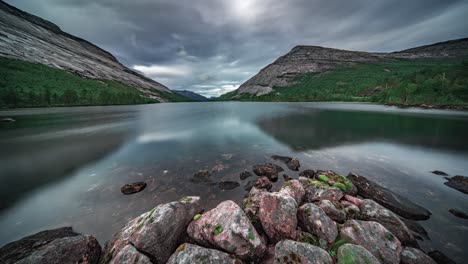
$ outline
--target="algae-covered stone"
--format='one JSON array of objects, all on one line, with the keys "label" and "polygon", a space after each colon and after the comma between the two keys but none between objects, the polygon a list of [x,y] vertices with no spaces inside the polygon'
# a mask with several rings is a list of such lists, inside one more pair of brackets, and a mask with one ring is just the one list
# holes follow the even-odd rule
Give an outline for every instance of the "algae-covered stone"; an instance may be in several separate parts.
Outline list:
[{"label": "algae-covered stone", "polygon": [[350,244],[345,244],[338,248],[337,257],[338,259],[337,264],[380,264],[379,260],[367,250],[363,247],[358,245]]},{"label": "algae-covered stone", "polygon": [[289,240],[284,240],[277,243],[275,247],[275,251],[274,264],[287,264],[291,263],[312,264],[332,264],[333,260],[329,254],[324,250],[318,247],[305,243],[298,242]]},{"label": "algae-covered stone", "polygon": [[323,239],[329,243],[332,243],[336,238],[338,234],[336,223],[328,217],[322,209],[316,205],[311,203],[308,203],[303,205],[299,208],[297,213],[299,224],[302,229],[314,234]]},{"label": "algae-covered stone", "polygon": [[242,262],[234,257],[226,253],[222,252],[218,250],[204,248],[193,244],[187,243],[180,245],[177,249],[172,255],[166,264],[191,264],[195,263],[212,264],[241,264]]}]

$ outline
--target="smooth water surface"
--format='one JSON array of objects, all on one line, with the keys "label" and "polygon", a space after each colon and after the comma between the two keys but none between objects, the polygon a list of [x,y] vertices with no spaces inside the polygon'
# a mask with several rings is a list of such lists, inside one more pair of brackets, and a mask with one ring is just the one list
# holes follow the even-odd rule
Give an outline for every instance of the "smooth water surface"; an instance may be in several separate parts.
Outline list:
[{"label": "smooth water surface", "polygon": [[[450,207],[468,211],[468,196],[444,185],[445,179],[429,172],[438,169],[453,175],[468,175],[468,113],[456,111],[405,109],[367,104],[333,103],[243,103],[235,102],[219,103],[209,102],[127,106],[30,109],[0,112],[0,116],[14,117],[17,122],[0,124],[0,246],[38,231],[64,226],[71,226],[79,232],[95,235],[103,244],[128,221],[159,204],[178,199],[186,195],[201,195],[205,209],[210,209],[223,200],[231,199],[239,203],[246,192],[243,187],[249,179],[241,181],[238,175],[245,170],[250,170],[255,163],[273,162],[269,157],[274,154],[298,157],[301,162],[301,169],[331,169],[345,175],[351,171],[365,176],[429,209],[433,214],[429,220],[420,222],[427,230],[431,239],[419,243],[426,250],[438,249],[461,263],[468,258],[468,220],[456,218],[447,211]],[[197,185],[189,180],[198,170],[210,170],[214,181],[236,181],[242,185],[238,188],[223,191],[216,186]],[[143,192],[126,196],[119,191],[123,184],[144,180],[149,184]],[[281,162],[288,176],[297,177],[297,172],[289,171]]]}]

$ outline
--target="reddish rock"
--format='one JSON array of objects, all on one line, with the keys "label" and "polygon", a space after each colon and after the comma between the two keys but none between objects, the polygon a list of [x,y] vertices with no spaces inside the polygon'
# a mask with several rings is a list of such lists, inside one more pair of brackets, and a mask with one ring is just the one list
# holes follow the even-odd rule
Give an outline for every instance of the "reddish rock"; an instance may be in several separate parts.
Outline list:
[{"label": "reddish rock", "polygon": [[209,264],[242,264],[242,262],[233,256],[218,250],[204,248],[193,244],[187,243],[180,245],[177,249],[172,255],[166,264],[194,264],[198,263]]},{"label": "reddish rock", "polygon": [[401,264],[437,264],[433,259],[420,250],[415,248],[405,247],[404,247],[402,252],[401,253]]},{"label": "reddish rock", "polygon": [[279,193],[280,193],[291,196],[296,202],[298,206],[302,204],[305,195],[305,191],[301,183],[297,180],[290,180],[286,182],[285,182],[279,191]]},{"label": "reddish rock", "polygon": [[315,202],[322,200],[329,200],[333,202],[339,201],[343,196],[343,192],[338,188],[334,187],[320,186],[318,186],[313,185],[306,188],[305,201],[306,202],[310,203]]},{"label": "reddish rock", "polygon": [[292,263],[311,264],[333,264],[334,262],[330,255],[324,250],[318,247],[311,245],[307,243],[303,243],[289,240],[283,240],[276,244],[275,251],[274,264],[288,264]]},{"label": "reddish rock", "polygon": [[327,215],[321,208],[316,205],[311,203],[308,203],[301,206],[298,210],[297,217],[299,222],[299,226],[304,230],[316,235],[324,240],[328,243],[334,242],[338,234],[336,223],[331,219]]},{"label": "reddish rock", "polygon": [[136,250],[131,244],[127,245],[121,250],[119,252],[109,263],[110,264],[125,264],[129,263],[136,264],[150,264],[152,263],[148,257]]},{"label": "reddish rock", "polygon": [[347,195],[345,195],[344,198],[348,201],[354,204],[359,207],[360,207],[363,201],[363,200],[353,196]]},{"label": "reddish rock", "polygon": [[376,258],[384,264],[400,263],[400,255],[402,251],[401,243],[394,235],[378,222],[370,221],[348,220],[342,227],[340,232],[341,238],[350,243],[359,245],[363,247],[373,254]]},{"label": "reddish rock", "polygon": [[317,204],[326,214],[329,217],[334,221],[343,224],[346,220],[346,214],[342,208],[341,210],[341,204],[339,203],[335,204],[328,200],[323,200],[317,203]]},{"label": "reddish rock", "polygon": [[243,201],[243,209],[245,213],[255,228],[259,233],[263,233],[263,229],[259,220],[258,215],[260,205],[260,201],[263,194],[268,192],[264,189],[259,189],[255,187],[253,187]]},{"label": "reddish rock", "polygon": [[341,200],[340,202],[348,218],[355,218],[359,215],[360,211],[359,207],[355,204],[345,200]]},{"label": "reddish rock", "polygon": [[244,259],[260,259],[264,254],[266,249],[265,244],[261,241],[260,236],[250,222],[247,216],[235,202],[229,200],[219,204],[216,208],[206,212],[197,220],[193,220],[189,225],[187,229],[187,234],[199,244],[204,246],[217,248],[236,255]]},{"label": "reddish rock", "polygon": [[140,192],[141,191],[146,188],[147,184],[144,182],[137,182],[130,184],[124,184],[126,185],[122,186],[121,191],[123,194],[128,195]]},{"label": "reddish rock", "polygon": [[258,178],[254,186],[259,189],[262,189],[271,190],[271,189],[273,185],[271,181],[270,181],[268,177],[264,176]]},{"label": "reddish rock", "polygon": [[261,197],[259,207],[260,205],[258,216],[264,230],[270,241],[270,242],[275,243],[284,239],[291,239],[295,240],[296,236],[297,218],[296,219],[297,209],[297,204],[295,200],[288,195],[277,193],[264,193]]},{"label": "reddish rock", "polygon": [[261,164],[253,166],[253,170],[256,175],[259,176],[265,176],[269,179],[273,181],[276,181],[278,178],[279,171],[280,172],[284,171],[283,170],[281,167],[271,163],[264,163],[266,164]]}]

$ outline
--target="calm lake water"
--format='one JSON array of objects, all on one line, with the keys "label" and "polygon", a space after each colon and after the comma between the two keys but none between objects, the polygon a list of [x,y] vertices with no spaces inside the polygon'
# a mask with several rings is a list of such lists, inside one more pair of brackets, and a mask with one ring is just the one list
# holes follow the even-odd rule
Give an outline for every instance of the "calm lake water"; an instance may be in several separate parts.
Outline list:
[{"label": "calm lake water", "polygon": [[[331,169],[346,175],[351,171],[365,176],[429,209],[433,214],[429,220],[420,222],[427,230],[431,239],[419,243],[424,250],[438,249],[460,263],[468,258],[468,221],[451,215],[447,210],[454,207],[468,212],[468,196],[444,185],[445,179],[429,172],[438,169],[453,175],[468,175],[468,113],[458,111],[405,109],[367,104],[333,103],[185,103],[136,106],[88,107],[16,110],[0,112],[0,116],[14,117],[17,121],[13,123],[0,123],[0,246],[27,235],[46,229],[69,226],[80,232],[95,235],[103,244],[128,221],[159,204],[178,199],[186,195],[200,195],[207,210],[223,200],[230,199],[239,202],[246,193],[243,188],[249,179],[241,181],[238,175],[245,170],[251,170],[253,164],[273,161],[268,157],[275,154],[297,157],[301,162],[301,169]],[[238,181],[241,187],[224,191],[215,186],[198,185],[189,181],[195,172],[202,169],[211,170],[214,181]],[[123,184],[145,180],[149,185],[141,193],[125,196],[119,191]],[[297,177],[297,172],[290,171],[282,164],[288,176]],[[283,181],[281,176],[277,186]]]}]

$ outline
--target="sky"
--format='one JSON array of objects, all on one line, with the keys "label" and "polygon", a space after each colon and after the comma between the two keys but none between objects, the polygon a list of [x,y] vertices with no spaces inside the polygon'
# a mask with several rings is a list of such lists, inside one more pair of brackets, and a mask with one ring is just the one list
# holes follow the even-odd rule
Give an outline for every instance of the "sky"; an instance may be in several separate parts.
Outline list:
[{"label": "sky", "polygon": [[468,1],[464,0],[274,0],[33,0],[6,0],[12,5],[57,24],[62,30],[87,40],[112,53],[122,63],[175,90],[190,90],[209,97],[217,96],[235,89],[263,68],[297,45],[313,45],[352,50],[389,52],[452,39],[468,37]]}]

